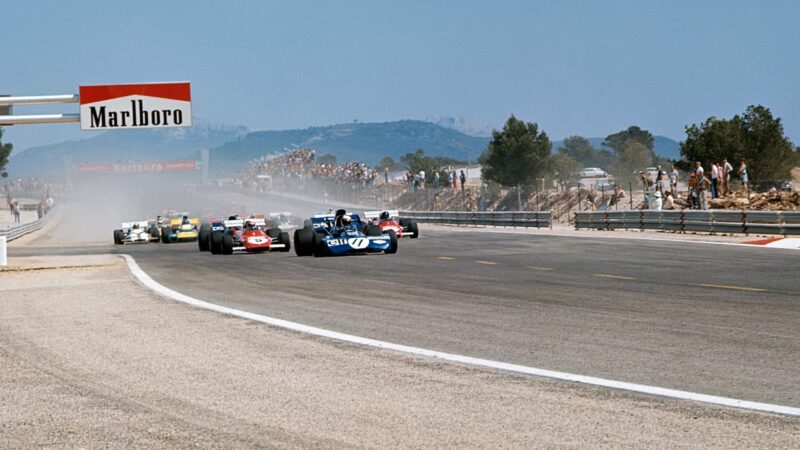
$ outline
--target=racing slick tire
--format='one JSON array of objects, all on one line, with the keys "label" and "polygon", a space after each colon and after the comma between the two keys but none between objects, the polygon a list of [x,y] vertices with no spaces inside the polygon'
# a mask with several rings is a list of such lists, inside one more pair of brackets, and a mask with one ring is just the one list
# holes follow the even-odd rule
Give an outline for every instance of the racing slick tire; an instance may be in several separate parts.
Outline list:
[{"label": "racing slick tire", "polygon": [[148,233],[150,237],[151,242],[158,242],[160,238],[160,233],[158,228],[154,226],[148,229]]},{"label": "racing slick tire", "polygon": [[216,231],[211,233],[209,246],[211,253],[216,255],[222,253],[222,249],[223,233],[220,231]]},{"label": "racing slick tire", "polygon": [[370,224],[365,227],[365,231],[364,232],[366,236],[380,236],[382,235],[382,231],[380,225]]},{"label": "racing slick tire", "polygon": [[201,228],[198,234],[198,246],[200,251],[209,251],[210,234],[210,230],[208,229]]},{"label": "racing slick tire", "polygon": [[415,239],[419,237],[419,232],[418,225],[416,221],[410,221],[408,225],[408,229],[410,233],[410,237],[411,239]]},{"label": "racing slick tire", "polygon": [[291,249],[291,241],[288,232],[280,232],[278,239],[281,244],[284,244],[284,248],[283,248],[279,251],[285,252],[289,252]]},{"label": "racing slick tire", "polygon": [[322,257],[327,256],[327,250],[325,246],[325,242],[322,235],[314,232],[313,241],[313,257]]},{"label": "racing slick tire", "polygon": [[169,232],[171,231],[169,227],[165,227],[165,228],[161,230],[161,235],[160,235],[162,243],[166,244],[170,243],[169,236]]},{"label": "racing slick tire", "polygon": [[281,231],[279,228],[271,228],[267,229],[266,234],[273,240],[279,239],[279,238]]},{"label": "racing slick tire", "polygon": [[294,245],[296,256],[311,256],[313,253],[314,237],[315,233],[311,227],[304,227],[304,228],[295,230],[294,237]]},{"label": "racing slick tire", "polygon": [[397,252],[398,246],[398,239],[394,230],[387,230],[387,233],[385,233],[389,236],[390,242],[390,247],[386,250],[385,251],[386,254],[394,254]]},{"label": "racing slick tire", "polygon": [[123,243],[123,234],[122,230],[118,229],[114,231],[114,244],[117,245],[122,245]]},{"label": "racing slick tire", "polygon": [[222,240],[222,249],[221,253],[225,255],[228,255],[233,254],[233,240],[232,236],[228,235],[223,235]]},{"label": "racing slick tire", "polygon": [[400,218],[398,221],[400,226],[403,227],[404,231],[408,228],[411,221],[410,219],[406,218]]}]

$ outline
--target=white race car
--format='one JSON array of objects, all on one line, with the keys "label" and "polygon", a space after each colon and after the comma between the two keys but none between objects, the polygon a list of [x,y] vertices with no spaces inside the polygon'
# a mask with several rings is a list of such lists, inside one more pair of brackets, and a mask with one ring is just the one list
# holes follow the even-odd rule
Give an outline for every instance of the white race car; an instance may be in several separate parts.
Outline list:
[{"label": "white race car", "polygon": [[269,224],[271,228],[290,229],[295,228],[299,228],[301,224],[299,220],[293,216],[291,212],[278,212],[274,213],[269,213]]},{"label": "white race car", "polygon": [[114,230],[114,242],[116,245],[120,245],[136,243],[142,243],[157,242],[159,239],[159,235],[158,228],[150,224],[146,221],[140,221],[136,222],[132,222],[122,223],[121,229]]}]

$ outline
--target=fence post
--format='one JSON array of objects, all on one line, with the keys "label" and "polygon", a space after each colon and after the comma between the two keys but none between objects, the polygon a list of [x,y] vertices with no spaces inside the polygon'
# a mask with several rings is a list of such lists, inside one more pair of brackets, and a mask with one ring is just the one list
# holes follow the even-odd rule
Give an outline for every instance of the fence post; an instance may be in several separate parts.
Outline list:
[{"label": "fence post", "polygon": [[629,182],[629,192],[630,210],[633,210],[633,197],[632,199],[633,193],[632,186],[632,182]]}]

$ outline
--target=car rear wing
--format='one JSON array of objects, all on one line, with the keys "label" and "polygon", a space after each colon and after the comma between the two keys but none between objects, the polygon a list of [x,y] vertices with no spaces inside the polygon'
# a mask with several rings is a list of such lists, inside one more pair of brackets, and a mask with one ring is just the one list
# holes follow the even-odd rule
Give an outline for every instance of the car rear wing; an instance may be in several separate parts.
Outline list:
[{"label": "car rear wing", "polygon": [[139,228],[147,229],[150,225],[151,224],[147,221],[136,221],[134,222],[128,222],[122,223],[122,224],[121,228],[126,229],[130,229],[134,227],[134,225],[138,225]]},{"label": "car rear wing", "polygon": [[252,222],[255,226],[259,226],[263,227],[266,226],[266,220],[262,218],[254,218],[250,219],[245,219],[227,220],[223,221],[225,228],[230,228],[235,227],[239,228],[244,227],[245,222]]},{"label": "car rear wing", "polygon": [[390,217],[391,218],[395,219],[399,218],[399,211],[397,210],[385,210],[381,211],[365,211],[364,214],[365,218],[370,219],[375,219],[379,218],[380,214],[385,211],[389,213]]}]

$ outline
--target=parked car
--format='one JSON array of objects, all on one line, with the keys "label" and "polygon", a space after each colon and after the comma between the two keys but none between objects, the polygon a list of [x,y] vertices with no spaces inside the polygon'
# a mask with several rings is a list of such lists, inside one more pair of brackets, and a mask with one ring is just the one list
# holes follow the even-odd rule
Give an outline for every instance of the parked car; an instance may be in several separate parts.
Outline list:
[{"label": "parked car", "polygon": [[608,177],[607,173],[603,170],[599,168],[583,168],[578,174],[583,178],[590,178],[597,177],[597,178],[604,177]]}]

